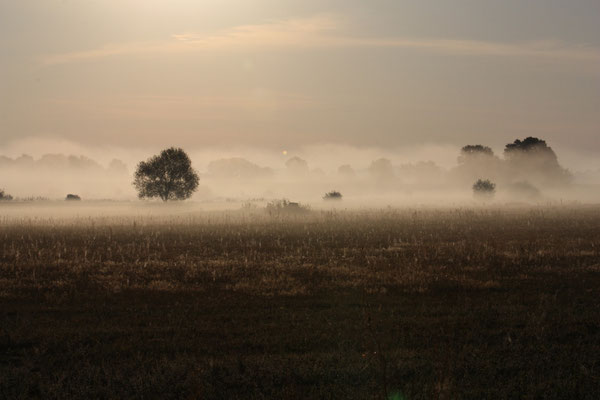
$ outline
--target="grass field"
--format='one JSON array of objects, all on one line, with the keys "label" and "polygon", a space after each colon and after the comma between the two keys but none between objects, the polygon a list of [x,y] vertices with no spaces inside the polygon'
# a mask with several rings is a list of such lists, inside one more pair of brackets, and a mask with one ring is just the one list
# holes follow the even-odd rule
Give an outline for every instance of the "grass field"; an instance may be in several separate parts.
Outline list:
[{"label": "grass field", "polygon": [[309,399],[597,399],[600,395],[600,207],[492,209],[387,209],[376,211],[314,211],[306,214],[269,216],[259,210],[144,216],[94,217],[0,217],[0,398],[93,398]]}]

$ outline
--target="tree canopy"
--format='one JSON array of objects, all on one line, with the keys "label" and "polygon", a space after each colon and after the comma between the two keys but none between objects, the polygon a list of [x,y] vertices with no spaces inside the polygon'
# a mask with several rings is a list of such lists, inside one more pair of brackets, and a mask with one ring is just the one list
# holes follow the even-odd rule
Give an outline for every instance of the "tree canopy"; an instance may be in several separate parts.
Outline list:
[{"label": "tree canopy", "polygon": [[477,144],[479,145],[467,145],[462,148],[461,151],[462,154],[479,154],[493,156],[493,151],[490,147],[481,145]]},{"label": "tree canopy", "polygon": [[138,164],[133,183],[137,190],[139,198],[147,198],[160,197],[163,201],[174,200],[183,200],[189,198],[198,187],[199,179],[198,174],[192,169],[190,157],[180,148],[172,147],[161,151],[160,155],[156,155]]},{"label": "tree canopy", "polygon": [[489,147],[478,144],[476,145],[467,145],[462,147],[458,161],[459,163],[463,163],[467,162],[471,160],[479,159],[483,157],[493,157],[494,155],[493,150]]},{"label": "tree canopy", "polygon": [[552,149],[552,148],[547,145],[546,141],[533,137],[528,137],[523,140],[516,139],[513,143],[506,144],[504,152],[506,158],[510,158],[520,154],[528,153],[529,154],[534,153],[548,156],[549,158],[556,159],[556,155]]}]

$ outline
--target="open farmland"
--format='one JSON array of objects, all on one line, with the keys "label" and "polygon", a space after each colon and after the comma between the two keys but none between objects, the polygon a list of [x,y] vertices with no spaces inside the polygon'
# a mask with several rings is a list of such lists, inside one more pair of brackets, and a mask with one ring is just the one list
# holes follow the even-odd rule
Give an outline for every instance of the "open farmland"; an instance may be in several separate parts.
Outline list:
[{"label": "open farmland", "polygon": [[365,211],[318,211],[297,215],[268,215],[259,210],[126,216],[32,217],[4,214],[0,222],[0,398],[191,398],[224,399],[240,398],[473,399],[597,399],[600,392],[600,206],[547,208],[415,209]]}]

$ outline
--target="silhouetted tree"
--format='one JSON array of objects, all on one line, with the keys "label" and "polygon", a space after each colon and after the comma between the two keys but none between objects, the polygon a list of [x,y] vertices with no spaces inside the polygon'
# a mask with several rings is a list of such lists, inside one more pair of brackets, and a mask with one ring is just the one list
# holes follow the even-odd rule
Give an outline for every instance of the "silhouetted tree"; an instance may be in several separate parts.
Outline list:
[{"label": "silhouetted tree", "polygon": [[492,198],[495,192],[496,185],[488,179],[484,180],[478,179],[475,183],[472,188],[475,196],[482,198]]},{"label": "silhouetted tree", "polygon": [[521,176],[526,179],[530,179],[541,184],[563,184],[568,182],[571,178],[571,174],[566,170],[560,166],[556,155],[552,148],[547,145],[546,141],[533,137],[528,137],[523,140],[517,140],[505,146],[504,155],[510,169],[511,176]]},{"label": "silhouetted tree", "polygon": [[81,199],[81,197],[79,195],[75,194],[67,194],[66,198],[64,199],[67,201],[80,201]]},{"label": "silhouetted tree", "polygon": [[551,147],[547,146],[546,141],[533,137],[528,137],[522,141],[518,139],[511,143],[507,144],[504,151],[506,158],[510,158],[525,153],[535,153],[544,154],[551,158],[557,159],[554,152]]},{"label": "silhouetted tree", "polygon": [[183,200],[189,198],[197,188],[199,183],[199,178],[196,172],[191,168],[191,161],[186,153],[180,148],[171,148],[161,151],[160,155],[153,156],[149,159],[138,164],[133,183],[137,190],[139,198],[145,198],[160,197],[163,201],[174,200]]}]

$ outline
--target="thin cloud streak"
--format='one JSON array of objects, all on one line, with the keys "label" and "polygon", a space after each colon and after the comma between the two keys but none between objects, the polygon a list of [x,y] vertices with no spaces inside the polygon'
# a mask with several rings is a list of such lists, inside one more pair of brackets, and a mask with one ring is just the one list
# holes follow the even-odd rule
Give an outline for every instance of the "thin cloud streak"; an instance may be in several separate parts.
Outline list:
[{"label": "thin cloud streak", "polygon": [[276,21],[263,24],[238,26],[212,34],[207,34],[190,32],[172,35],[170,40],[146,42],[137,42],[109,44],[99,48],[83,51],[51,55],[42,59],[43,63],[47,65],[71,63],[91,60],[114,56],[152,55],[220,51],[269,50],[287,50],[313,48],[325,48],[382,47],[414,50],[455,55],[510,57],[532,57],[571,61],[591,61],[600,62],[600,48],[584,45],[577,45],[560,41],[536,41],[513,43],[492,42],[488,41],[429,38],[405,38],[397,37],[387,38],[381,37],[369,38],[344,35],[343,29],[346,25],[341,19],[329,16],[317,16],[311,18]]}]

